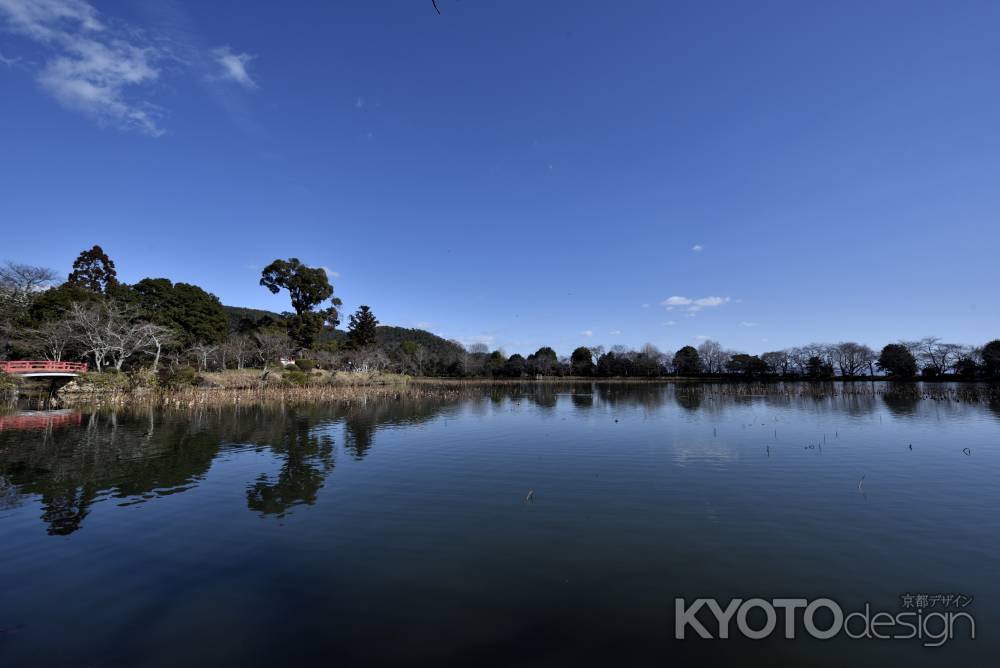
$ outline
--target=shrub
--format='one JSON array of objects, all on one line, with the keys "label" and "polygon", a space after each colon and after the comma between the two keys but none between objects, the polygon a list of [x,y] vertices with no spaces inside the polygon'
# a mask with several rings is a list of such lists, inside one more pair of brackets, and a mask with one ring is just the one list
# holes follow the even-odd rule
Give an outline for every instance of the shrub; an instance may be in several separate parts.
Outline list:
[{"label": "shrub", "polygon": [[304,372],[309,372],[316,368],[318,364],[316,360],[308,359],[300,359],[295,361],[295,365],[298,369]]},{"label": "shrub", "polygon": [[186,385],[192,385],[196,382],[197,376],[196,370],[190,366],[179,366],[177,367],[164,367],[159,370],[158,375],[159,384],[163,387],[171,389]]},{"label": "shrub", "polygon": [[307,384],[309,379],[308,375],[301,370],[287,370],[283,375],[284,379],[290,383],[297,386],[303,386]]}]

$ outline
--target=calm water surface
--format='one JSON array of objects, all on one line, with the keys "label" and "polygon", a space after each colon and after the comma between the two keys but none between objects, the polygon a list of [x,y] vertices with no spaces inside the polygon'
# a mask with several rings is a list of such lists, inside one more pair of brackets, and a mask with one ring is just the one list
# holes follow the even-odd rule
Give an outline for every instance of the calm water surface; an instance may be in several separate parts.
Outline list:
[{"label": "calm water surface", "polygon": [[[885,385],[830,386],[833,396],[812,397],[801,388],[767,395],[727,386],[585,385],[485,388],[463,398],[374,400],[334,405],[246,407],[174,412],[155,410],[7,414],[0,419],[0,666],[367,665],[391,663],[469,665],[793,665],[802,666],[997,665],[1000,612],[1000,402],[985,400],[932,399]],[[779,632],[765,640],[673,640],[675,597],[831,597],[849,611],[865,606],[898,613],[905,593],[968,594],[978,633],[930,650],[916,640],[784,640]]]}]

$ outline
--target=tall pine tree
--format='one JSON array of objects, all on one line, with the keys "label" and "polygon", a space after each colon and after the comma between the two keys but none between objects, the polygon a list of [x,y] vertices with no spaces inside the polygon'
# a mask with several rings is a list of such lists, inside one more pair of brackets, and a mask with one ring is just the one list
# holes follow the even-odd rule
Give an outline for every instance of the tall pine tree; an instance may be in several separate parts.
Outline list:
[{"label": "tall pine tree", "polygon": [[374,344],[376,339],[376,329],[378,321],[367,305],[363,305],[349,318],[348,337],[349,345],[355,349],[361,349],[366,348]]},{"label": "tall pine tree", "polygon": [[118,285],[117,276],[114,263],[98,244],[89,250],[81,252],[73,264],[73,271],[69,274],[67,282],[70,286],[82,288],[97,293],[107,293],[113,288]]}]

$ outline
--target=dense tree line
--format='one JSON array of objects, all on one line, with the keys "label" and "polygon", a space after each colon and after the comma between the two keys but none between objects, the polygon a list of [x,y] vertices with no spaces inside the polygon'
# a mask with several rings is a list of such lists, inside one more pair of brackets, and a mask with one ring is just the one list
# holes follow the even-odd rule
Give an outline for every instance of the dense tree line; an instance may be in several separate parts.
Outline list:
[{"label": "dense tree line", "polygon": [[0,355],[6,358],[86,359],[97,371],[191,366],[197,370],[264,368],[297,359],[300,366],[364,372],[387,371],[430,376],[517,378],[547,376],[653,378],[661,376],[817,380],[863,377],[989,379],[1000,379],[1000,339],[978,347],[944,342],[936,337],[890,343],[877,352],[861,343],[814,344],[755,355],[725,349],[711,339],[668,353],[648,344],[637,351],[623,347],[580,347],[564,358],[547,345],[526,356],[490,349],[484,344],[463,345],[421,330],[380,325],[372,309],[365,305],[349,316],[347,331],[339,330],[341,302],[323,269],[308,266],[296,258],[276,259],[261,272],[260,285],[273,293],[287,292],[292,310],[282,313],[223,306],[217,297],[197,286],[149,276],[129,285],[119,281],[115,264],[99,245],[81,252],[64,282],[49,269],[8,262],[0,270]]}]

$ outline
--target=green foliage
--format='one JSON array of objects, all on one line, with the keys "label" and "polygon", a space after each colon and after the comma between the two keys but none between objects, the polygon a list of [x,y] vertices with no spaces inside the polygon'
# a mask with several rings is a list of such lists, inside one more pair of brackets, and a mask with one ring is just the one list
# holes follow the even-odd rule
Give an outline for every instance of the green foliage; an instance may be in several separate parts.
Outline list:
[{"label": "green foliage", "polygon": [[813,356],[808,359],[806,366],[806,376],[811,379],[816,380],[825,380],[832,379],[834,375],[833,365],[829,362],[817,356]]},{"label": "green foliage", "polygon": [[988,377],[993,378],[1000,378],[1000,340],[993,340],[985,345],[982,352],[983,370]]},{"label": "green foliage", "polygon": [[300,370],[307,373],[311,371],[316,368],[318,364],[316,360],[308,359],[299,359],[295,361],[295,366]]},{"label": "green foliage", "polygon": [[365,349],[375,344],[377,336],[376,330],[378,321],[367,305],[361,305],[355,313],[351,315],[348,330],[348,340],[351,347],[355,349]]},{"label": "green foliage", "polygon": [[310,347],[326,321],[334,328],[339,322],[338,308],[342,303],[339,298],[332,297],[330,307],[317,311],[317,307],[333,295],[334,290],[323,268],[312,268],[303,264],[296,258],[285,260],[277,259],[263,270],[260,284],[276,294],[283,288],[288,291],[295,315],[288,318],[288,334],[303,348]]},{"label": "green foliage", "polygon": [[174,389],[187,385],[194,385],[197,379],[197,372],[192,366],[186,366],[166,367],[161,367],[158,372],[158,382],[160,386],[165,388]]},{"label": "green foliage", "polygon": [[521,377],[524,374],[526,366],[526,359],[521,355],[515,353],[509,357],[504,366],[504,375],[508,377],[517,378]]},{"label": "green foliage", "polygon": [[740,353],[731,356],[726,365],[728,372],[749,377],[753,377],[763,375],[767,372],[767,365],[757,356]]},{"label": "green foliage", "polygon": [[540,348],[526,359],[526,365],[528,373],[547,375],[558,371],[559,364],[557,355],[551,347],[545,346]]},{"label": "green foliage", "polygon": [[972,359],[967,357],[963,357],[956,362],[955,367],[955,374],[965,380],[974,380],[980,371],[979,365]]},{"label": "green foliage", "polygon": [[503,375],[503,373],[507,360],[503,353],[498,350],[495,350],[489,355],[485,361],[483,373],[488,376],[496,376]]},{"label": "green foliage", "polygon": [[583,347],[578,347],[571,355],[570,361],[573,375],[587,376],[592,374],[594,367],[592,354],[589,348]]},{"label": "green foliage", "polygon": [[179,345],[184,348],[197,343],[217,344],[224,341],[229,331],[229,321],[218,298],[197,286],[184,283],[173,283],[167,278],[145,278],[132,286],[138,304],[146,316],[153,322],[173,329]]},{"label": "green foliage", "polygon": [[17,382],[14,378],[4,372],[0,372],[0,397],[9,397],[15,395],[18,387]]},{"label": "green foliage", "polygon": [[879,359],[877,363],[879,368],[891,377],[904,379],[914,377],[917,372],[917,363],[912,353],[904,346],[900,344],[888,344],[882,349]]},{"label": "green foliage", "polygon": [[305,386],[309,381],[309,375],[300,370],[290,369],[283,372],[283,378],[294,386]]},{"label": "green foliage", "polygon": [[85,303],[96,302],[102,299],[102,296],[85,288],[65,283],[57,287],[50,289],[38,295],[31,307],[29,318],[35,327],[45,322],[60,319],[68,310],[73,302]]},{"label": "green foliage", "polygon": [[110,289],[118,284],[116,271],[114,263],[98,244],[91,249],[81,252],[73,264],[73,271],[69,274],[67,283],[75,287],[79,287],[97,293],[108,293]]},{"label": "green foliage", "polygon": [[677,374],[686,376],[699,374],[703,372],[703,367],[701,359],[696,349],[691,346],[685,346],[676,352],[673,361],[674,368]]}]

